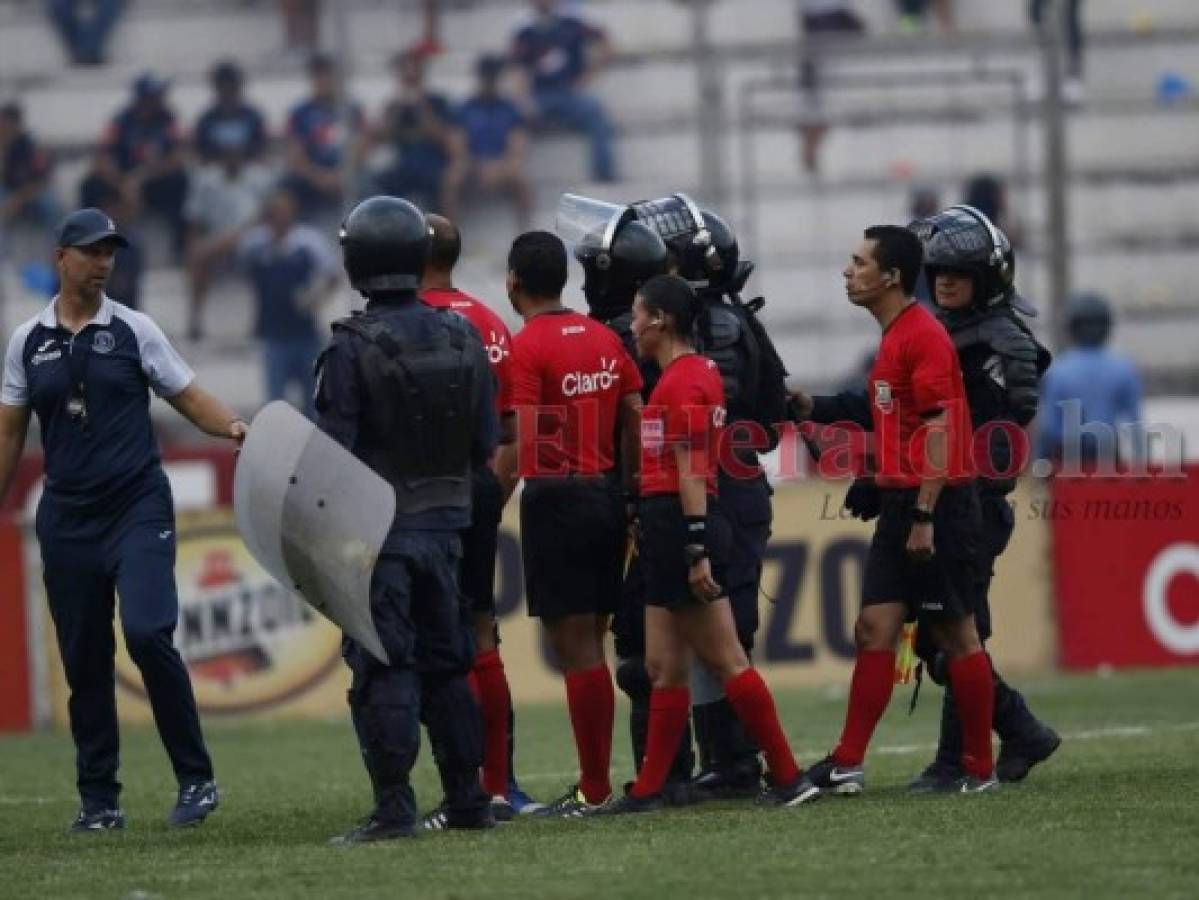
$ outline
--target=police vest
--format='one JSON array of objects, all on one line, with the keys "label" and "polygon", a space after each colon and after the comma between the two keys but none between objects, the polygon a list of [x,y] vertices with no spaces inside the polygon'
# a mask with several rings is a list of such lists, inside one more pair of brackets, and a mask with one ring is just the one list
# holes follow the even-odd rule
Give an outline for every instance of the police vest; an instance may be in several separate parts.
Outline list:
[{"label": "police vest", "polygon": [[397,515],[412,515],[436,508],[469,506],[471,493],[471,452],[482,379],[488,376],[486,355],[471,326],[461,316],[439,312],[440,325],[418,340],[394,330],[382,320],[367,313],[338,321],[332,327],[349,331],[364,339],[358,367],[368,397],[360,449],[364,462],[393,485],[396,491]]}]

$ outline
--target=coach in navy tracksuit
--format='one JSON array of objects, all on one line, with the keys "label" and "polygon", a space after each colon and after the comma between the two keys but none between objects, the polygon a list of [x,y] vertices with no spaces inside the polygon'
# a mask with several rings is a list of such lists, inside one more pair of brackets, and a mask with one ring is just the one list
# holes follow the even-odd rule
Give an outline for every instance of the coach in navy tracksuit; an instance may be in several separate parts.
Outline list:
[{"label": "coach in navy tracksuit", "polygon": [[48,600],[70,691],[69,715],[77,753],[77,781],[82,806],[71,830],[92,831],[124,827],[117,775],[119,742],[114,683],[113,593],[117,594],[127,650],[142,674],[154,717],[179,783],[178,801],[169,818],[173,825],[197,824],[217,805],[217,792],[187,671],[172,641],[179,610],[173,571],[176,547],[172,497],[149,416],[149,387],[206,433],[241,441],[247,428],[225,405],[197,386],[192,373],[152,320],[104,296],[103,287],[113,267],[115,250],[126,243],[104,212],[88,208],[69,215],[60,226],[56,256],[61,292],[39,315],[21,325],[9,339],[0,392],[0,499],[6,492],[24,444],[31,413],[37,413],[45,452],[45,485],[36,520]]}]

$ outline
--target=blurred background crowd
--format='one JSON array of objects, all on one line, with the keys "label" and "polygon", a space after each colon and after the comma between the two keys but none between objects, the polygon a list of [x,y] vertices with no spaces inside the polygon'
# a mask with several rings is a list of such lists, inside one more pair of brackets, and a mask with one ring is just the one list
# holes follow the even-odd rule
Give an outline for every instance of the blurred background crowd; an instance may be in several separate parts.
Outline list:
[{"label": "blurred background crowd", "polygon": [[[552,208],[563,189],[628,201],[681,189],[726,213],[759,268],[751,287],[768,297],[765,317],[793,373],[817,388],[849,378],[875,336],[843,300],[838,277],[846,250],[867,223],[906,220],[952,202],[969,202],[990,215],[1014,240],[1022,292],[1046,312],[1036,326],[1057,350],[1069,342],[1062,291],[1100,293],[1115,313],[1115,343],[1141,366],[1151,395],[1190,397],[1199,390],[1199,368],[1182,333],[1199,322],[1188,256],[1199,235],[1199,163],[1194,90],[1199,4],[1177,0],[389,0],[0,0],[0,332],[6,334],[55,292],[51,231],[65,210],[86,205],[105,209],[132,239],[107,290],[114,299],[148,309],[216,387],[251,410],[269,398],[286,397],[307,407],[312,363],[329,319],[349,307],[336,248],[337,225],[347,206],[369,193],[392,193],[460,221],[467,244],[459,281],[505,314],[502,250],[519,229],[552,226]],[[1063,185],[1068,229],[1055,243],[1052,180]],[[1050,132],[1065,136],[1064,154],[1055,163]]]}]

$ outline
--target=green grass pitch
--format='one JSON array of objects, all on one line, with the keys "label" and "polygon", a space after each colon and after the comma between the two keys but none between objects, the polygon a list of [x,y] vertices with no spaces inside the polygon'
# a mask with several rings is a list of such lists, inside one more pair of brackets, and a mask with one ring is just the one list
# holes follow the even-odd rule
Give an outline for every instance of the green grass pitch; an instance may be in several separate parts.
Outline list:
[{"label": "green grass pitch", "polygon": [[[522,821],[481,834],[430,834],[411,841],[345,849],[324,845],[367,810],[367,786],[348,722],[243,725],[209,719],[207,731],[223,795],[221,808],[202,828],[178,833],[163,823],[174,796],[172,778],[154,731],[128,729],[123,738],[126,833],[69,836],[65,830],[75,811],[70,740],[60,734],[0,740],[0,897],[447,898],[748,898],[817,896],[1196,896],[1199,892],[1199,668],[1101,677],[1060,676],[1018,680],[1036,711],[1066,737],[1060,753],[1022,784],[982,797],[908,798],[903,783],[929,759],[940,694],[927,686],[915,715],[906,715],[908,689],[899,688],[867,762],[868,790],[860,799],[830,798],[794,811],[762,811],[747,803],[711,805],[606,821]],[[518,770],[526,789],[543,799],[562,790],[571,776],[574,756],[564,704],[520,708]],[[803,764],[823,755],[840,730],[844,691],[780,692],[779,708]],[[415,778],[421,804],[436,803],[435,774],[424,751]],[[629,777],[629,750],[619,709],[613,782]]]}]

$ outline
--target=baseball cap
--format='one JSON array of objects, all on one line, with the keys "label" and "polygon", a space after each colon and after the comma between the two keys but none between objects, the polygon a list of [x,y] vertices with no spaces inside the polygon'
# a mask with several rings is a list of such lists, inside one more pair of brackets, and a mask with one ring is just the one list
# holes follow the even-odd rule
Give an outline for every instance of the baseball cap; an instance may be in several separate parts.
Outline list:
[{"label": "baseball cap", "polygon": [[109,238],[122,247],[129,247],[129,241],[119,233],[113,220],[101,210],[93,208],[84,208],[67,215],[59,225],[57,243],[58,247],[79,247],[88,246]]}]

